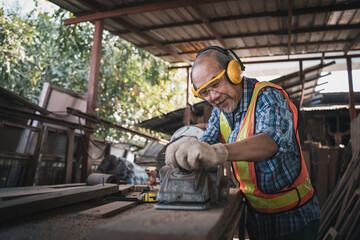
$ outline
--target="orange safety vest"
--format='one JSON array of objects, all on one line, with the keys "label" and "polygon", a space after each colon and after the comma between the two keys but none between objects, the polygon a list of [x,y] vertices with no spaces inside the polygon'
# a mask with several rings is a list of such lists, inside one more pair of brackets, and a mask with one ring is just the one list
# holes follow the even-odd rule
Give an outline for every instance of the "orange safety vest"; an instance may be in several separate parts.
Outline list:
[{"label": "orange safety vest", "polygon": [[[299,175],[296,180],[292,184],[277,192],[270,194],[266,194],[260,191],[258,187],[257,182],[254,165],[254,162],[236,161],[232,162],[233,169],[236,177],[240,184],[240,189],[245,195],[251,207],[255,210],[262,213],[276,213],[288,210],[304,204],[313,196],[314,190],[310,181],[309,177],[301,149],[298,133],[296,133],[296,136],[301,156],[301,170]],[[296,106],[291,102],[285,90],[284,90],[278,85],[268,82],[258,82],[255,85],[250,103],[246,114],[237,137],[237,142],[254,135],[254,125],[255,121],[254,117],[257,98],[259,91],[264,87],[273,87],[279,89],[284,97],[286,98],[292,115],[295,131],[297,128],[297,120],[298,118]],[[220,127],[223,143],[226,143],[231,132],[231,129],[225,116],[221,111],[220,122]]]}]

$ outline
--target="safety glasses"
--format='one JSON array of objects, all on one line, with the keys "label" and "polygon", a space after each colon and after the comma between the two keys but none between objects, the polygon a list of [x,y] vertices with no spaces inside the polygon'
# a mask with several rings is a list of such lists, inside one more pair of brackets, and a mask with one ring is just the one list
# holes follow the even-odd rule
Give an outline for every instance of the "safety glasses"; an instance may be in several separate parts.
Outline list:
[{"label": "safety glasses", "polygon": [[226,70],[224,69],[221,73],[214,78],[212,79],[208,82],[198,89],[196,90],[196,94],[203,95],[206,90],[204,89],[208,86],[215,81],[219,79],[224,75]]}]

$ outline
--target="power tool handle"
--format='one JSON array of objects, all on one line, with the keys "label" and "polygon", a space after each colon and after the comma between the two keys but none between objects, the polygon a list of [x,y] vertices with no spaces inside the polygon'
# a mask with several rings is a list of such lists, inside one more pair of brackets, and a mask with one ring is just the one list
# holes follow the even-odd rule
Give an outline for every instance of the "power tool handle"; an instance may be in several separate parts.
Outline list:
[{"label": "power tool handle", "polygon": [[192,172],[188,170],[183,168],[180,166],[179,167],[179,172],[184,174],[188,174]]}]

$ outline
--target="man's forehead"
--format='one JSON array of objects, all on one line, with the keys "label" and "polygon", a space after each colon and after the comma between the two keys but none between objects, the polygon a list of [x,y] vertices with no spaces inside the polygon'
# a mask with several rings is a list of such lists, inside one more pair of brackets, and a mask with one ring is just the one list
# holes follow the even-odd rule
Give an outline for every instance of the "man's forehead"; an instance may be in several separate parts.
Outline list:
[{"label": "man's forehead", "polygon": [[201,80],[197,78],[203,78],[205,77],[210,78],[206,80],[210,80],[218,74],[220,70],[218,64],[212,57],[208,56],[205,56],[203,57],[197,61],[196,65],[192,70],[193,81],[194,80],[196,81]]}]

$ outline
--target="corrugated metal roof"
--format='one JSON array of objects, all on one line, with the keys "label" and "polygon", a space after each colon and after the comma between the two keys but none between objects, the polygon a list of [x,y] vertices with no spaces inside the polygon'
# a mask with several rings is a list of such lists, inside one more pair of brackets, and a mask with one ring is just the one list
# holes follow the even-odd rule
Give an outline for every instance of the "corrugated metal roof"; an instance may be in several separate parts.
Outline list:
[{"label": "corrugated metal roof", "polygon": [[[106,13],[116,10],[124,10],[125,14],[121,14],[105,21],[105,29],[165,60],[171,62],[182,62],[183,60],[157,47],[142,37],[135,31],[122,24],[124,21],[140,32],[150,37],[190,61],[194,60],[194,54],[204,46],[225,44],[227,48],[235,49],[236,53],[241,57],[248,58],[259,56],[288,55],[288,41],[290,32],[290,54],[316,53],[340,51],[344,51],[350,44],[354,43],[353,50],[360,49],[359,41],[354,41],[359,37],[360,29],[360,2],[356,0],[343,1],[321,0],[304,0],[292,1],[292,6],[288,6],[289,1],[245,0],[230,1],[206,0],[143,1],[129,0],[50,0],[54,3],[78,16],[89,14],[97,11]],[[289,13],[292,17],[290,30],[288,24]],[[214,29],[218,36],[217,38],[210,28]]]},{"label": "corrugated metal roof", "polygon": [[[65,23],[75,23],[79,20],[94,21],[100,19],[105,19],[105,28],[111,32],[164,60],[173,63],[184,62],[191,63],[200,49],[210,45],[216,45],[233,49],[239,57],[245,60],[245,65],[257,57],[272,57],[272,62],[288,56],[288,60],[303,54],[318,53],[326,58],[328,53],[340,52],[341,56],[349,55],[360,57],[360,55],[354,55],[355,50],[360,50],[360,0],[337,1],[329,0],[302,0],[292,1],[276,0],[272,1],[264,0],[174,0],[170,1],[160,0],[156,1],[140,0],[49,0],[61,7],[74,13],[77,17],[73,19],[65,20]],[[310,101],[314,94],[315,86],[322,70],[321,66],[315,71],[305,72],[304,77],[305,83],[303,87],[299,74],[273,81],[284,87],[295,101],[299,101],[302,94],[304,102]]]},{"label": "corrugated metal roof", "polygon": [[[300,111],[331,111],[343,109],[349,109],[349,106],[347,105],[330,105],[332,106],[326,105],[328,106],[323,106],[305,107],[301,107]],[[360,105],[356,105],[355,108],[355,109],[360,110]]]}]

